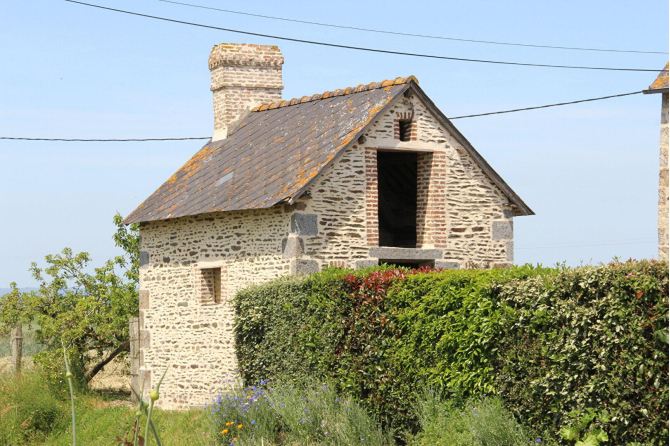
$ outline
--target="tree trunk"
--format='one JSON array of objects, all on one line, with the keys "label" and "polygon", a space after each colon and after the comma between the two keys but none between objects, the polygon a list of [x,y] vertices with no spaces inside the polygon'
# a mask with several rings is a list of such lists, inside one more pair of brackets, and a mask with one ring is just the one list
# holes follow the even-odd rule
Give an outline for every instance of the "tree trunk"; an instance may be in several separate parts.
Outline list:
[{"label": "tree trunk", "polygon": [[94,366],[91,370],[85,373],[84,378],[87,383],[91,381],[95,375],[99,372],[110,362],[124,350],[128,350],[130,345],[130,341],[126,340],[113,351],[105,358]]}]

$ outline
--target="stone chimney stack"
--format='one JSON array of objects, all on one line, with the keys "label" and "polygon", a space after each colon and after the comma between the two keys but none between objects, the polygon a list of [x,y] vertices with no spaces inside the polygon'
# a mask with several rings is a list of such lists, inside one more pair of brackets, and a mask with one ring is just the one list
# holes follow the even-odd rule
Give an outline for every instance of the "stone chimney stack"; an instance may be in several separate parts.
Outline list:
[{"label": "stone chimney stack", "polygon": [[225,139],[235,125],[250,109],[263,103],[269,103],[281,100],[283,55],[277,46],[245,44],[238,44],[222,43],[213,48],[208,61],[211,74],[211,90],[213,94],[214,118],[214,132],[213,141]]}]

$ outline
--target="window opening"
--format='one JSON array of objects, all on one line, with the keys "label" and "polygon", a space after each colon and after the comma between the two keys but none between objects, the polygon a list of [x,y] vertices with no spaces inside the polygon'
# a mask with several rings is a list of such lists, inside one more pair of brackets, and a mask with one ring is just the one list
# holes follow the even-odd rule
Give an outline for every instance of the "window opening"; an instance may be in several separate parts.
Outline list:
[{"label": "window opening", "polygon": [[201,274],[200,288],[201,296],[201,302],[205,304],[210,303],[221,303],[221,267],[215,268],[206,268],[200,270]]},{"label": "window opening", "polygon": [[378,207],[379,229],[379,246],[400,247],[416,247],[417,237],[417,153],[377,152],[378,172]]},{"label": "window opening", "polygon": [[399,137],[400,141],[410,141],[411,135],[412,120],[400,120],[399,123]]}]

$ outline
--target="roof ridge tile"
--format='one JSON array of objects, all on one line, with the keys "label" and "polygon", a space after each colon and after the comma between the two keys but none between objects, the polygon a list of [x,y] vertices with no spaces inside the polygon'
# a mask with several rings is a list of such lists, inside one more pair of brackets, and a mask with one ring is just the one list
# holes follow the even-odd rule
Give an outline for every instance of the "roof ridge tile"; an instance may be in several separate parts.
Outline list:
[{"label": "roof ridge tile", "polygon": [[407,77],[398,77],[391,80],[387,79],[381,82],[372,82],[368,84],[360,84],[355,87],[347,87],[344,89],[338,89],[308,96],[303,96],[299,98],[294,98],[287,100],[263,104],[253,108],[251,112],[263,111],[290,106],[302,103],[325,99],[336,96],[347,95],[370,90],[398,85],[406,84],[412,81],[418,84],[418,80],[415,76],[411,75]]}]

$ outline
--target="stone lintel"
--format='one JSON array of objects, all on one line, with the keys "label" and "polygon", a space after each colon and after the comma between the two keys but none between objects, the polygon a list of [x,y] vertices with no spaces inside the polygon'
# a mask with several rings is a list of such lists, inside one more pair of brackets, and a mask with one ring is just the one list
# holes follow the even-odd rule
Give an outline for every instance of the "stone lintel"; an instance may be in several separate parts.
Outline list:
[{"label": "stone lintel", "polygon": [[401,248],[399,247],[372,247],[369,252],[369,256],[374,258],[397,261],[410,260],[433,260],[442,258],[442,250],[438,249]]}]

